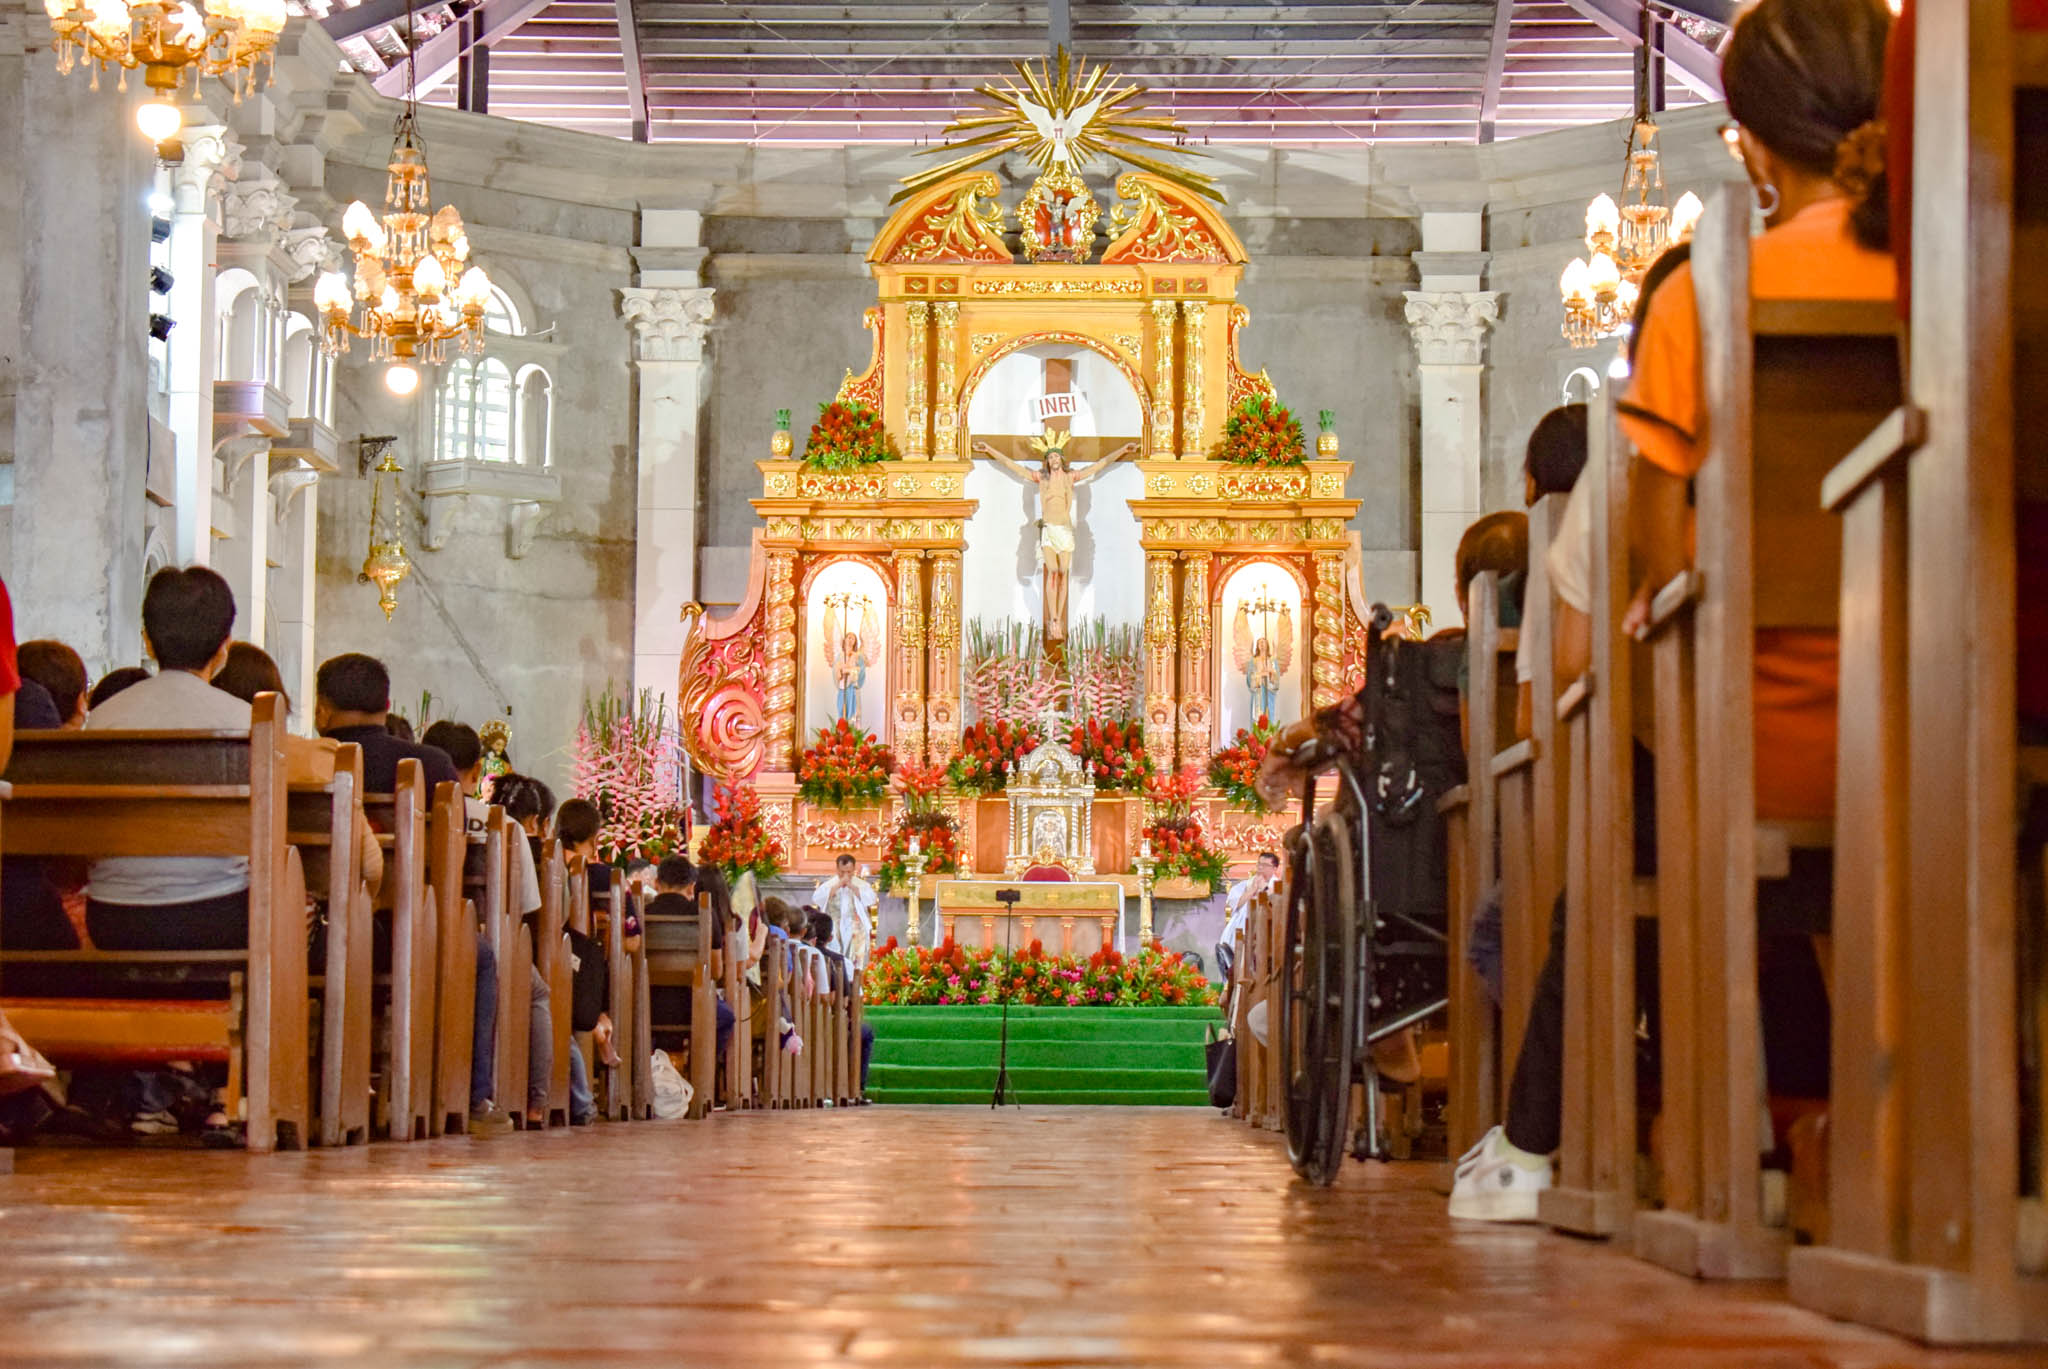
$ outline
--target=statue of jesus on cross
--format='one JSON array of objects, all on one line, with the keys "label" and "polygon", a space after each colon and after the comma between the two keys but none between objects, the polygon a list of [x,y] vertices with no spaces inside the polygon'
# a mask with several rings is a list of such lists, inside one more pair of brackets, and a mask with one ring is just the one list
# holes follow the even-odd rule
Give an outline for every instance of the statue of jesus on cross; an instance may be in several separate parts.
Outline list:
[{"label": "statue of jesus on cross", "polygon": [[1042,457],[1042,468],[1033,470],[982,439],[973,442],[973,450],[992,459],[1017,478],[1039,487],[1041,506],[1039,524],[1039,559],[1042,570],[1044,639],[1048,645],[1064,642],[1066,636],[1069,580],[1076,543],[1073,522],[1075,488],[1109,470],[1113,465],[1140,450],[1140,443],[1133,441],[1087,464],[1078,472],[1069,466],[1066,453],[1072,441],[1068,434],[1047,426],[1042,437],[1029,441],[1029,449]]}]

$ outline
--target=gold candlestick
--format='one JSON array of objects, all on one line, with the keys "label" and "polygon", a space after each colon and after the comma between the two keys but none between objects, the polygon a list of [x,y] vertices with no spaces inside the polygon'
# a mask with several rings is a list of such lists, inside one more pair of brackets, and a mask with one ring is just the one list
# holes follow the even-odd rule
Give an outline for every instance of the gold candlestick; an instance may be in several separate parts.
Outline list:
[{"label": "gold candlestick", "polygon": [[904,862],[908,878],[907,897],[908,914],[906,944],[913,949],[919,946],[920,928],[921,879],[928,859],[913,840]]}]

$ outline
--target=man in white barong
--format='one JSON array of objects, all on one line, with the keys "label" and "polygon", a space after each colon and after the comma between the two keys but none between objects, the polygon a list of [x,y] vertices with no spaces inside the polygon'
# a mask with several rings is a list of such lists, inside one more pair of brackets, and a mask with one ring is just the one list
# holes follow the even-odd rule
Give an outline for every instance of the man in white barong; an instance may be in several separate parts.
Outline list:
[{"label": "man in white barong", "polygon": [[820,883],[814,894],[813,903],[831,918],[833,927],[830,949],[843,956],[855,971],[864,970],[869,958],[871,913],[880,900],[872,886],[856,874],[856,861],[851,853],[842,853],[837,858],[835,876]]}]

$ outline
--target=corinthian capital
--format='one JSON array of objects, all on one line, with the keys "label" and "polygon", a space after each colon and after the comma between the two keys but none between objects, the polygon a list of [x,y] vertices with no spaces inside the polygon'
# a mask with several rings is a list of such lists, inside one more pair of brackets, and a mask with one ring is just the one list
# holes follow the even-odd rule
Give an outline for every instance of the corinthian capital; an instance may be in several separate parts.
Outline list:
[{"label": "corinthian capital", "polygon": [[633,325],[636,339],[636,359],[640,361],[695,361],[701,359],[702,344],[713,310],[713,289],[708,287],[635,287],[622,290],[622,316]]},{"label": "corinthian capital", "polygon": [[220,125],[200,125],[187,128],[183,134],[185,156],[174,172],[173,183],[181,211],[199,212],[204,211],[206,198],[219,192],[239,175],[243,145],[232,130]]},{"label": "corinthian capital", "polygon": [[1482,363],[1485,332],[1498,318],[1498,294],[1494,292],[1441,292],[1407,291],[1405,313],[1421,364],[1478,365]]}]

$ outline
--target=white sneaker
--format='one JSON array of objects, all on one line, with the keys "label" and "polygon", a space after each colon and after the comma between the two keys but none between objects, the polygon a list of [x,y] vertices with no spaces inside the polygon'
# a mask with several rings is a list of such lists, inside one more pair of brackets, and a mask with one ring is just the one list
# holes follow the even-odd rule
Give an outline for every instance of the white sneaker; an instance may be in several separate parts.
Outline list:
[{"label": "white sneaker", "polygon": [[1546,1157],[1533,1167],[1529,1162],[1542,1157],[1529,1157],[1506,1141],[1503,1129],[1496,1125],[1458,1162],[1448,1212],[1453,1219],[1498,1222],[1532,1222],[1538,1219],[1538,1194],[1551,1186],[1551,1167]]}]

